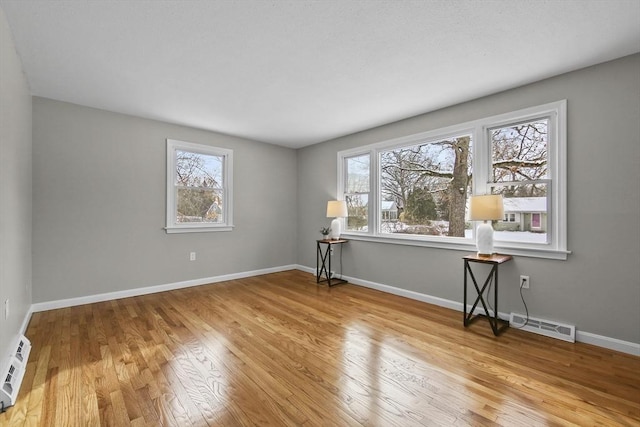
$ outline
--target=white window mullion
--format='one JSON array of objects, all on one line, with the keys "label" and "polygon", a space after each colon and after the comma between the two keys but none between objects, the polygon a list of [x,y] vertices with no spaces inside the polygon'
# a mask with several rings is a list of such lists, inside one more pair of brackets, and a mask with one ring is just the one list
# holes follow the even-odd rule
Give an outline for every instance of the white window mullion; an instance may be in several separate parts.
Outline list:
[{"label": "white window mullion", "polygon": [[380,234],[380,217],[381,207],[380,198],[381,200],[380,189],[379,152],[375,150],[370,151],[371,161],[371,188],[370,195],[371,201],[369,202],[370,216],[370,234],[376,235],[376,236]]},{"label": "white window mullion", "polygon": [[489,136],[489,128],[486,126],[476,126],[474,129],[474,136],[477,136],[477,143],[474,147],[473,188],[473,194],[475,195],[490,194],[491,190],[490,186],[492,166],[491,161],[491,144]]}]

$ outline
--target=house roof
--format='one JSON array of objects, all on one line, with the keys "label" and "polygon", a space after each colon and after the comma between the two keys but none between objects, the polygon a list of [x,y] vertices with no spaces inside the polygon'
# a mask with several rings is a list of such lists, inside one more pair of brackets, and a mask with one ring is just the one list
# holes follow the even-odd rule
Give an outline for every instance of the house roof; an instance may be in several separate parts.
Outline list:
[{"label": "house roof", "polygon": [[382,201],[381,204],[381,208],[383,211],[396,210],[397,210],[397,207],[395,202],[393,201]]},{"label": "house roof", "polygon": [[517,198],[504,198],[503,203],[504,208],[504,212],[547,212],[547,197],[519,197]]}]

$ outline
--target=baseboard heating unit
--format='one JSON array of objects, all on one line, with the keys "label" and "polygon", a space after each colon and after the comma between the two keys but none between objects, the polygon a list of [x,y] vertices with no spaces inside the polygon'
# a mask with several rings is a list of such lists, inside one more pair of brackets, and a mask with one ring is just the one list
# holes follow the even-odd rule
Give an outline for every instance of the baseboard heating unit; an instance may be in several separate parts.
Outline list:
[{"label": "baseboard heating unit", "polygon": [[516,328],[554,338],[570,342],[575,342],[575,326],[563,324],[557,322],[529,317],[527,321],[527,316],[515,313],[511,313],[509,323],[510,327]]},{"label": "baseboard heating unit", "polygon": [[3,412],[6,408],[14,405],[26,370],[28,359],[31,348],[31,343],[25,336],[20,335],[11,349],[11,353],[5,361],[4,369],[2,375],[3,382],[0,391],[0,401],[1,409]]}]

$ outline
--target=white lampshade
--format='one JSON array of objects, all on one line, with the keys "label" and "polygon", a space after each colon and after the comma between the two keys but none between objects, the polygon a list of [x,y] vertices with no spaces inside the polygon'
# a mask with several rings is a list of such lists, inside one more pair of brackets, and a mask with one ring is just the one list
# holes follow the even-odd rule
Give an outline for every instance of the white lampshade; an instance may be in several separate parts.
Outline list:
[{"label": "white lampshade", "polygon": [[331,223],[331,230],[329,236],[330,239],[336,240],[340,238],[341,230],[341,223],[338,218],[344,217],[348,216],[347,206],[345,201],[329,201],[327,204],[327,211],[326,216],[335,218]]},{"label": "white lampshade", "polygon": [[480,221],[484,221],[484,223],[479,225],[476,231],[476,241],[479,255],[487,256],[493,254],[493,235],[494,231],[490,223],[487,223],[487,221],[499,220],[503,218],[504,214],[503,200],[502,195],[479,195],[470,197],[469,216],[469,220]]},{"label": "white lampshade", "polygon": [[347,206],[345,201],[329,201],[327,204],[327,211],[326,216],[331,218],[344,217],[348,216]]}]

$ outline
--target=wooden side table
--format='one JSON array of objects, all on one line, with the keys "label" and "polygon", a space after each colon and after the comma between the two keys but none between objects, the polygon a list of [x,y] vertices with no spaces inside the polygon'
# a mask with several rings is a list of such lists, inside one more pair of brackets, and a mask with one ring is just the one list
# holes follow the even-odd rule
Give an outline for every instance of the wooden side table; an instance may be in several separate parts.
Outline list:
[{"label": "wooden side table", "polygon": [[[329,239],[323,239],[321,240],[317,240],[317,258],[316,273],[317,283],[326,281],[329,287],[343,283],[347,283],[347,280],[332,278],[331,275],[331,250],[334,245],[340,245],[340,251],[342,251],[342,245],[348,242],[348,240],[342,239],[333,240]],[[324,272],[325,279],[320,280]],[[323,245],[327,246],[323,253]]]},{"label": "wooden side table", "polygon": [[[480,317],[485,317],[487,318],[495,336],[497,336],[501,333],[508,327],[508,323],[498,318],[498,269],[499,265],[512,260],[512,256],[508,255],[494,254],[487,256],[481,256],[475,254],[464,256],[464,289],[463,308],[464,316],[463,321],[465,328]],[[492,267],[481,289],[478,284],[471,268],[470,263],[475,263],[490,264]],[[469,313],[467,315],[467,277],[470,276],[478,295]],[[494,281],[493,300],[493,317],[490,313],[483,295],[488,286]],[[479,302],[482,304],[485,314],[473,314]]]}]

